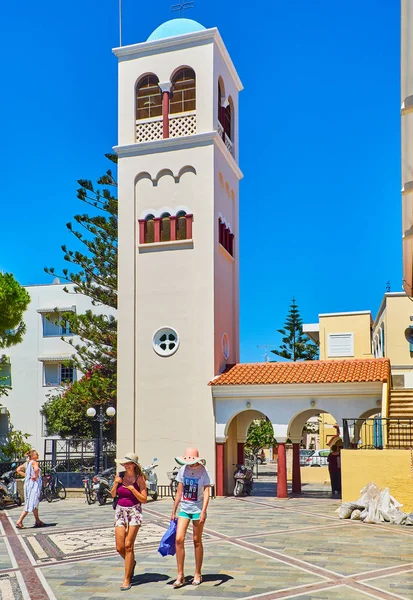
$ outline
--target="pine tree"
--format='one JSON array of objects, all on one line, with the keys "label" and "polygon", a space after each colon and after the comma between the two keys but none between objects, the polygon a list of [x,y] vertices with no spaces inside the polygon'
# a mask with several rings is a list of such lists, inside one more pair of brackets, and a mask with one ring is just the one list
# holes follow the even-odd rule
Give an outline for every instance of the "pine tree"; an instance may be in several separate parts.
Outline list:
[{"label": "pine tree", "polygon": [[[63,269],[61,277],[74,285],[74,291],[64,288],[67,293],[83,294],[91,298],[94,306],[103,306],[117,309],[117,288],[118,204],[116,193],[117,183],[110,169],[97,182],[101,188],[95,188],[91,180],[78,180],[80,187],[77,192],[77,198],[93,209],[92,214],[79,214],[73,217],[79,228],[75,228],[70,222],[65,226],[83,246],[82,251],[69,249],[63,244],[64,260],[71,264],[71,270]],[[99,368],[100,376],[107,379],[106,392],[102,398],[102,387],[96,388],[96,398],[90,397],[90,386],[85,384],[88,390],[89,400],[95,404],[113,402],[116,391],[117,344],[117,318],[103,313],[94,314],[90,309],[83,314],[70,312],[59,315],[59,319],[68,322],[71,333],[80,337],[81,343],[75,344],[71,338],[62,338],[75,348],[77,352],[72,360],[77,369],[84,373],[90,373]],[[105,154],[109,160],[117,165],[117,155]],[[54,268],[44,268],[47,273],[56,275]]]},{"label": "pine tree", "polygon": [[284,328],[277,330],[282,336],[282,343],[279,349],[271,350],[271,352],[285,359],[294,361],[305,360],[317,360],[319,351],[318,346],[307,340],[303,333],[302,328],[303,324],[295,298],[293,296],[290,309],[285,322]]}]

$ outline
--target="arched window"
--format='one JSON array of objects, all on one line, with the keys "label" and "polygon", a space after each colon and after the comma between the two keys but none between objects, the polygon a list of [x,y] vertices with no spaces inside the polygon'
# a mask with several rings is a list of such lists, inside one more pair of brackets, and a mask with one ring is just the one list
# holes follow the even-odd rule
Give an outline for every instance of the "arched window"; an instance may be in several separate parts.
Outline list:
[{"label": "arched window", "polygon": [[147,243],[154,243],[155,239],[154,222],[154,215],[150,214],[146,216],[145,221],[145,229],[144,242]]},{"label": "arched window", "polygon": [[186,212],[184,211],[179,211],[176,216],[176,239],[179,240],[183,240],[187,239],[187,225]]},{"label": "arched window", "polygon": [[232,107],[230,102],[226,108],[225,107],[224,122],[224,128],[225,134],[232,142],[232,135],[233,131],[232,122],[233,115],[232,114]]},{"label": "arched window", "polygon": [[136,119],[139,120],[162,116],[162,97],[159,85],[159,80],[157,76],[153,74],[148,74],[140,79],[136,87]]},{"label": "arched window", "polygon": [[170,213],[163,213],[161,216],[161,228],[160,241],[162,242],[166,241],[170,241],[171,237],[170,217]]},{"label": "arched window", "polygon": [[174,114],[193,111],[196,109],[196,79],[194,70],[190,68],[186,67],[179,70],[174,76],[172,80],[172,92],[170,100],[170,114]]},{"label": "arched window", "polygon": [[222,82],[218,81],[218,105],[217,109],[218,121],[223,125],[222,120],[223,122],[223,116],[222,101],[223,95],[221,83]]}]

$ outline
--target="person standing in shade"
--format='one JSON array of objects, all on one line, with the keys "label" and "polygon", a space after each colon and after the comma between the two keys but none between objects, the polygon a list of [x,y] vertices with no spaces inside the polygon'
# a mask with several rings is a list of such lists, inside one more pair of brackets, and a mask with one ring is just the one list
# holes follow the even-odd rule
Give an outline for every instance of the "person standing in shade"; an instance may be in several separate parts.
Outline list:
[{"label": "person standing in shade", "polygon": [[341,461],[340,452],[337,445],[333,445],[331,448],[331,451],[327,459],[332,491],[333,496],[336,492],[341,495]]},{"label": "person standing in shade", "polygon": [[24,490],[25,502],[24,510],[16,523],[16,528],[20,529],[24,529],[23,521],[29,512],[32,512],[35,519],[35,523],[34,527],[43,527],[46,525],[39,519],[38,508],[42,487],[42,479],[41,472],[38,461],[39,457],[37,450],[32,449],[27,453],[28,459],[25,464],[20,465],[16,470],[18,474],[25,476]]},{"label": "person standing in shade", "polygon": [[125,566],[125,571],[124,580],[119,590],[126,591],[131,588],[131,582],[136,564],[134,549],[135,540],[142,523],[142,504],[147,503],[147,495],[146,482],[140,466],[138,457],[135,453],[131,452],[126,454],[124,458],[115,461],[123,467],[123,472],[116,475],[111,491],[111,495],[118,498],[115,515],[115,526],[116,550],[124,560]]},{"label": "person standing in shade", "polygon": [[197,448],[186,448],[185,456],[174,458],[181,467],[176,478],[178,485],[171,520],[175,520],[180,503],[180,510],[178,514],[178,520],[176,538],[176,552],[178,576],[173,585],[175,589],[182,587],[185,583],[184,569],[185,553],[185,538],[190,521],[192,521],[193,529],[193,539],[195,555],[195,573],[191,585],[200,585],[202,581],[203,546],[202,541],[203,528],[207,517],[207,510],[212,482],[210,474],[205,467],[206,461],[200,457]]}]

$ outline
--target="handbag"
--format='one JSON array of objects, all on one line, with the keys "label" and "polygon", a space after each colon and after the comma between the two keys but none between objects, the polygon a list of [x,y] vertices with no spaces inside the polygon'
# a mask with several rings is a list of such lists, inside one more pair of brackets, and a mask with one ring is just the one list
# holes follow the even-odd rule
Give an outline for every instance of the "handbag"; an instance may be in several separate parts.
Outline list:
[{"label": "handbag", "polygon": [[119,499],[118,495],[117,497],[116,495],[113,499],[112,504],[113,509],[116,510]]},{"label": "handbag", "polygon": [[169,528],[165,533],[162,538],[159,546],[158,551],[164,557],[168,555],[174,556],[176,553],[176,539],[177,523],[177,519],[175,519],[170,521]]}]

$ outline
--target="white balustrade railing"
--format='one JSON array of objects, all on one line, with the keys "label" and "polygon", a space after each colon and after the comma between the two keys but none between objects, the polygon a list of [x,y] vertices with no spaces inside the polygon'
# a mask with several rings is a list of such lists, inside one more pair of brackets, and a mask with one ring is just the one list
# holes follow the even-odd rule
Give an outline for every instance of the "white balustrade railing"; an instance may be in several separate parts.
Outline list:
[{"label": "white balustrade railing", "polygon": [[195,111],[189,112],[170,115],[169,118],[169,137],[176,137],[192,135],[196,133],[196,113]]},{"label": "white balustrade railing", "polygon": [[136,121],[136,143],[144,142],[162,139],[163,137],[163,123],[162,116],[148,119]]}]

